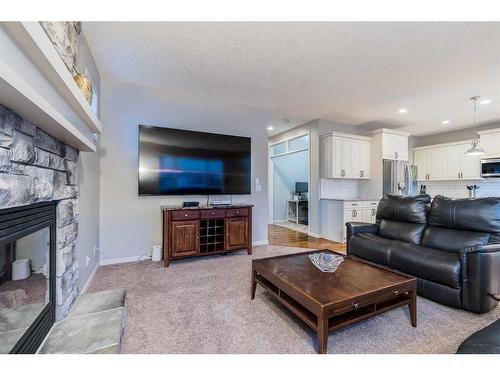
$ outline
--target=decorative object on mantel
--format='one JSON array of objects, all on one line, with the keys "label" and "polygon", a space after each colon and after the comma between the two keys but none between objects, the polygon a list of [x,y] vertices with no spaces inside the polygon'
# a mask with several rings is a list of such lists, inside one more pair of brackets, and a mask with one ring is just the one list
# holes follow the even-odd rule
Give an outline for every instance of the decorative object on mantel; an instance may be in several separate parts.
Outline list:
[{"label": "decorative object on mantel", "polygon": [[477,132],[477,116],[478,118],[477,102],[480,97],[478,96],[474,96],[469,99],[473,100],[474,104],[474,113],[473,117],[474,129],[474,138],[471,143],[471,148],[467,149],[465,153],[467,155],[472,156],[483,155],[485,154],[485,150],[483,148],[479,147],[480,137],[478,133]]},{"label": "decorative object on mantel", "polygon": [[80,73],[77,73],[74,77],[74,79],[77,85],[83,93],[89,105],[92,105],[93,93],[93,88],[91,80],[86,76]]},{"label": "decorative object on mantel", "polygon": [[336,271],[340,264],[344,261],[344,257],[340,255],[337,255],[329,253],[315,253],[308,255],[311,261],[320,271],[325,272],[332,273]]}]

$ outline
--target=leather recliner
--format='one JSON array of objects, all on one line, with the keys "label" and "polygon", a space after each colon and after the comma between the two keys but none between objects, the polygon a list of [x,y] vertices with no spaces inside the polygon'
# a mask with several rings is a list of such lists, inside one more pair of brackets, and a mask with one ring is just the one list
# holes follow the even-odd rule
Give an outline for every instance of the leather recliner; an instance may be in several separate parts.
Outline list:
[{"label": "leather recliner", "polygon": [[427,298],[446,305],[479,313],[487,312],[497,306],[500,289],[500,198],[452,199],[437,195],[431,203],[431,197],[427,195],[412,197],[405,197],[388,195],[381,200],[378,207],[376,224],[347,222],[347,254],[416,277],[418,293]]}]

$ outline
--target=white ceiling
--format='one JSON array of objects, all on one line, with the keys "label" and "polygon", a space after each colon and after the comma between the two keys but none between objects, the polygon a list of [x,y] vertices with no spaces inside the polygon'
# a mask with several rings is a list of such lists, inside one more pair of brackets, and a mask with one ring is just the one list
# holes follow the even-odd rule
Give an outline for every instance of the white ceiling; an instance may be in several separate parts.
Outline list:
[{"label": "white ceiling", "polygon": [[[169,88],[208,96],[268,111],[276,132],[316,118],[369,127],[396,127],[418,136],[471,126],[472,106],[468,98],[476,94],[493,100],[491,104],[480,106],[480,122],[500,120],[500,23],[405,23],[369,22],[295,23],[198,23],[84,22],[84,31],[99,70],[116,78],[143,85]],[[397,113],[401,107],[409,109],[405,115]],[[442,120],[452,120],[449,125],[441,125]],[[291,120],[286,125],[283,118]]]}]

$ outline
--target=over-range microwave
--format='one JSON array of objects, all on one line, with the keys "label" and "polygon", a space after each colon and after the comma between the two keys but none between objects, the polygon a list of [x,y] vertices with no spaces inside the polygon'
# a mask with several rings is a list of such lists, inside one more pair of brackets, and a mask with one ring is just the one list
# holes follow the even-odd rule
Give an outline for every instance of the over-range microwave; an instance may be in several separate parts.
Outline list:
[{"label": "over-range microwave", "polygon": [[496,157],[498,158],[487,158],[481,159],[481,177],[486,178],[499,178],[500,176],[500,157]]}]

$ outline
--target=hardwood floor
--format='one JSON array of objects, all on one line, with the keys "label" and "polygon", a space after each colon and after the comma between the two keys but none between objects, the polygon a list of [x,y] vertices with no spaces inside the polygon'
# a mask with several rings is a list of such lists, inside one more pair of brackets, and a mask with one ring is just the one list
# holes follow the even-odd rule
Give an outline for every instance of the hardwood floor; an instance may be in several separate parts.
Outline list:
[{"label": "hardwood floor", "polygon": [[268,224],[268,236],[270,245],[276,245],[296,247],[319,249],[329,249],[345,253],[345,245],[343,244],[320,238],[312,237],[307,234],[288,229],[274,224]]}]

